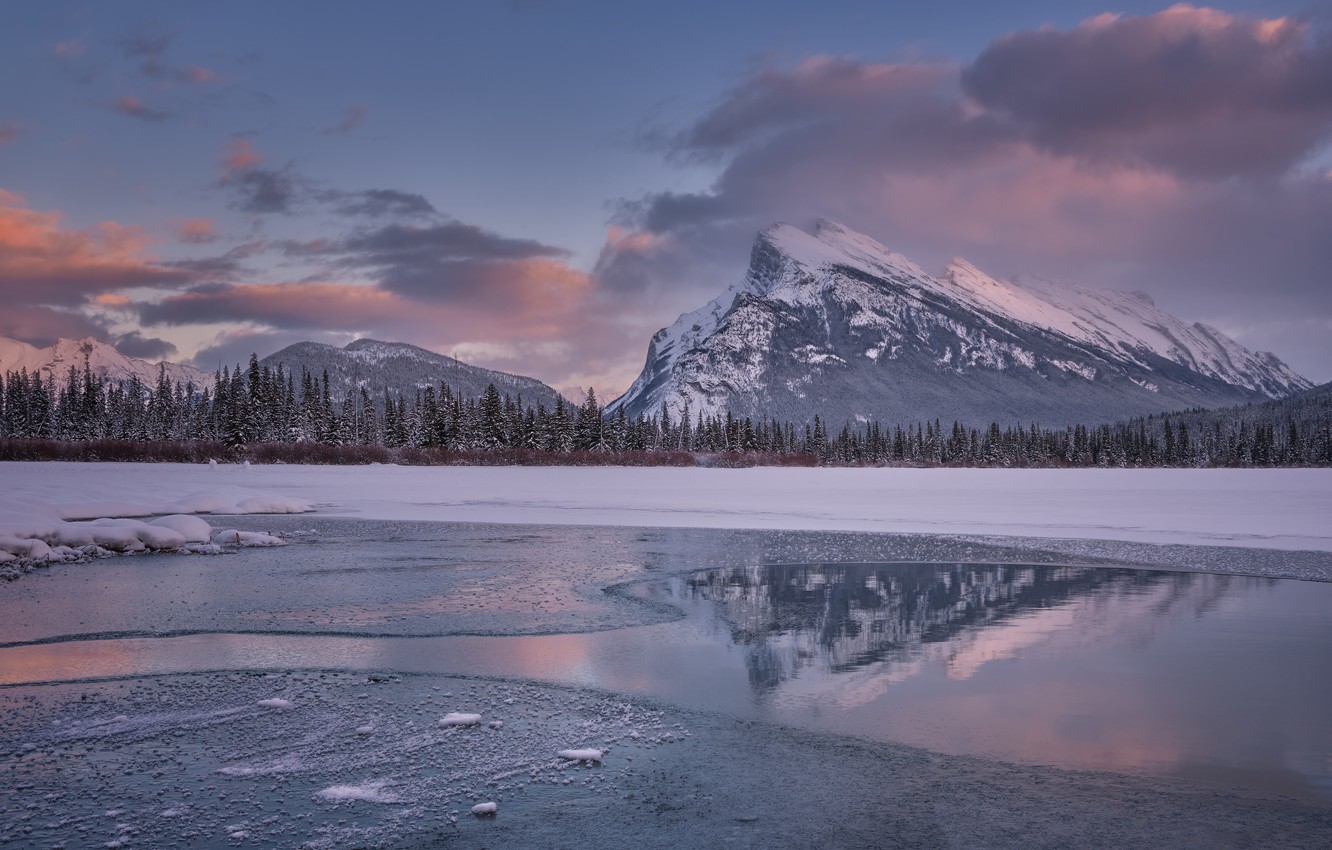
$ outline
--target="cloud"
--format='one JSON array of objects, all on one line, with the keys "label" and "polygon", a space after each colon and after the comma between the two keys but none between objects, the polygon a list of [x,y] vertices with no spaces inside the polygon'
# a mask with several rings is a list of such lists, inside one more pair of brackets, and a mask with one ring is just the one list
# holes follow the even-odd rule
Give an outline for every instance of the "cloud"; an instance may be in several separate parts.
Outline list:
[{"label": "cloud", "polygon": [[291,163],[280,169],[252,168],[227,175],[221,181],[221,185],[231,189],[234,195],[233,206],[241,211],[259,214],[269,214],[274,213],[289,214],[305,189],[305,182],[295,170]]},{"label": "cloud", "polygon": [[1332,38],[1314,38],[1305,22],[1288,18],[1260,19],[1178,4],[1160,13],[1138,17],[1097,16],[1066,32],[1049,28],[1011,34],[992,43],[961,75],[965,92],[983,105],[1010,120],[1036,143],[1053,153],[1145,164],[1185,175],[1218,176],[1287,171],[1326,141],[1332,125]]},{"label": "cloud", "polygon": [[135,357],[155,361],[165,359],[177,353],[177,346],[163,339],[143,337],[139,331],[133,331],[115,338],[114,344],[121,353],[131,357]]},{"label": "cloud", "polygon": [[328,135],[346,133],[356,129],[364,123],[366,111],[364,106],[358,104],[350,107],[345,118],[337,124],[324,129],[323,134]]},{"label": "cloud", "polygon": [[78,231],[61,228],[59,213],[31,211],[20,196],[0,190],[0,291],[6,312],[17,305],[74,308],[100,293],[129,287],[178,285],[190,279],[188,274],[159,265],[146,255],[144,234],[138,229],[109,222]]},{"label": "cloud", "polygon": [[311,194],[310,182],[297,172],[294,163],[290,162],[280,168],[265,168],[261,166],[265,160],[252,141],[242,136],[230,140],[221,162],[222,174],[217,185],[233,193],[232,207],[241,211],[258,214],[291,214],[298,204]]},{"label": "cloud", "polygon": [[206,217],[184,219],[177,224],[178,238],[184,242],[194,244],[204,244],[216,241],[218,237],[213,220]]},{"label": "cloud", "polygon": [[222,161],[224,176],[236,175],[257,168],[263,161],[263,156],[255,147],[253,142],[249,138],[238,137],[230,140]]},{"label": "cloud", "polygon": [[340,347],[355,338],[355,334],[297,331],[272,331],[238,328],[220,332],[191,358],[190,363],[197,368],[207,371],[219,371],[223,368],[233,368],[246,365],[251,354],[263,358],[292,344],[305,341],[320,342]]},{"label": "cloud", "polygon": [[8,144],[16,140],[20,133],[20,125],[14,122],[0,124],[0,145]]},{"label": "cloud", "polygon": [[136,98],[125,94],[112,104],[112,109],[120,114],[146,121],[155,122],[161,121],[171,117],[169,112],[148,107]]},{"label": "cloud", "polygon": [[466,350],[491,367],[550,375],[576,376],[580,382],[608,374],[620,386],[628,383],[623,356],[638,329],[623,322],[624,306],[600,303],[587,273],[569,266],[565,250],[534,240],[511,237],[451,219],[422,226],[394,224],[356,229],[342,237],[255,243],[255,249],[321,267],[323,276],[312,280],[254,282],[226,256],[179,262],[172,267],[187,268],[193,279],[213,281],[130,306],[142,327],[186,328],[220,324],[234,326],[195,356],[195,363],[212,369],[216,358],[228,359],[302,339],[318,338],[343,343],[360,335],[407,340],[440,350]]},{"label": "cloud", "polygon": [[[8,305],[0,312],[0,336],[21,340],[38,347],[47,347],[62,338],[82,339],[86,337],[105,338],[106,328],[94,319],[80,313],[69,310],[40,306]],[[4,291],[4,283],[0,280],[0,291]]]},{"label": "cloud", "polygon": [[374,218],[397,217],[409,218],[436,216],[439,212],[425,197],[419,194],[386,189],[372,189],[356,192],[347,192],[331,190],[320,194],[320,199],[333,206],[334,212],[346,216],[358,216]]},{"label": "cloud", "polygon": [[960,253],[995,274],[1037,273],[1102,286],[1151,290],[1164,307],[1186,318],[1297,315],[1309,310],[1332,313],[1326,269],[1332,266],[1332,182],[1308,168],[1309,156],[1332,146],[1332,71],[1328,65],[1329,40],[1299,22],[1177,7],[1155,16],[1097,18],[1066,32],[1049,28],[997,38],[969,65],[928,62],[887,63],[814,56],[790,68],[759,68],[686,126],[653,134],[664,157],[673,162],[716,164],[717,176],[707,191],[654,193],[620,202],[593,276],[601,294],[661,305],[661,324],[718,292],[743,269],[755,232],[778,219],[805,226],[821,215],[840,219],[935,269]]},{"label": "cloud", "polygon": [[239,244],[220,255],[193,258],[161,263],[163,267],[188,273],[192,281],[205,281],[212,282],[233,280],[242,277],[247,270],[243,261],[251,258],[265,251],[269,244],[263,240]]}]

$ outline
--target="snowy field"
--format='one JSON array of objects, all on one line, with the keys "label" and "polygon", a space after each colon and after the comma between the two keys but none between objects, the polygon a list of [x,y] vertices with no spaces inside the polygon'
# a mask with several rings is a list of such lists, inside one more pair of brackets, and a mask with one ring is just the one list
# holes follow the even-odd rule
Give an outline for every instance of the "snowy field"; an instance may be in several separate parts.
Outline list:
[{"label": "snowy field", "polygon": [[0,536],[23,537],[53,521],[207,512],[219,514],[299,511],[307,502],[320,515],[358,518],[527,524],[823,530],[1079,539],[1332,552],[1332,469],[1229,470],[753,469],[322,466],[264,466],[148,464],[0,463]]}]

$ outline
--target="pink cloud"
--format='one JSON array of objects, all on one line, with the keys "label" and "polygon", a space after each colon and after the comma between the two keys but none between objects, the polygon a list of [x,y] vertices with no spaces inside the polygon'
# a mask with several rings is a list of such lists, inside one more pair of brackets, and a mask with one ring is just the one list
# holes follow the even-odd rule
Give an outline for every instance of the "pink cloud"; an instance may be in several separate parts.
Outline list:
[{"label": "pink cloud", "polygon": [[1258,18],[1180,4],[1159,13],[1137,17],[1101,15],[1067,31],[1048,28],[1017,33],[995,40],[962,74],[964,89],[981,104],[1013,121],[1036,142],[1057,153],[1104,159],[1129,160],[1190,175],[1223,175],[1287,170],[1324,142],[1332,128],[1332,40],[1315,38],[1305,22],[1288,18]]},{"label": "pink cloud", "polygon": [[218,237],[214,227],[214,223],[211,218],[202,217],[186,219],[181,221],[177,224],[178,238],[182,241],[195,244],[202,244],[214,242]]},{"label": "pink cloud", "polygon": [[179,70],[176,75],[176,79],[183,83],[197,85],[201,85],[211,83],[218,79],[217,73],[207,68],[196,65],[192,65]]},{"label": "pink cloud", "polygon": [[252,141],[246,138],[233,138],[229,143],[222,161],[224,172],[228,175],[233,175],[255,169],[263,162],[263,157],[256,149]]},{"label": "pink cloud", "polygon": [[0,190],[0,289],[7,310],[16,305],[75,306],[101,293],[127,287],[179,284],[187,279],[182,273],[158,266],[146,253],[144,233],[138,229],[107,221],[84,230],[68,230],[61,227],[59,213],[30,210],[20,196]]},{"label": "pink cloud", "polygon": [[168,112],[147,106],[135,97],[128,95],[123,95],[112,106],[113,110],[123,115],[147,121],[160,121],[171,116]]}]

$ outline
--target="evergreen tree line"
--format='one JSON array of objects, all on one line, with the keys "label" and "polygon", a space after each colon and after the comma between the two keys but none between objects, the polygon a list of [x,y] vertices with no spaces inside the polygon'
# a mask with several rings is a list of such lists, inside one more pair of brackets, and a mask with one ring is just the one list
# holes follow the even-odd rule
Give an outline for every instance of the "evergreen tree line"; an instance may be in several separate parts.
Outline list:
[{"label": "evergreen tree line", "polygon": [[0,438],[67,442],[218,443],[235,450],[282,443],[439,450],[480,454],[522,451],[548,454],[674,452],[768,457],[805,456],[823,463],[967,466],[1104,466],[1108,467],[1332,465],[1332,393],[1220,410],[1198,410],[1138,418],[1114,424],[1046,429],[1037,424],[974,428],[958,423],[846,423],[833,435],[820,415],[805,423],[720,415],[671,415],[664,405],[656,416],[627,417],[622,409],[608,416],[590,389],[583,404],[527,405],[489,385],[481,398],[462,398],[445,383],[423,388],[412,398],[371,394],[362,387],[334,399],[328,376],[261,366],[253,356],[247,368],[223,369],[211,389],[171,383],[162,368],[155,383],[98,380],[87,366],[71,369],[62,385],[25,371],[6,373],[0,380]]}]

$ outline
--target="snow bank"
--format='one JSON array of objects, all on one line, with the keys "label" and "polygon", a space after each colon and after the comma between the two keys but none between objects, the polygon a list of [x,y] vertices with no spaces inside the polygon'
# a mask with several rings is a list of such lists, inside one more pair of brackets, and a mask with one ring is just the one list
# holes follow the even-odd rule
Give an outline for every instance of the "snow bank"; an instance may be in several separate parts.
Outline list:
[{"label": "snow bank", "polygon": [[207,522],[195,516],[180,514],[174,514],[153,519],[149,524],[170,529],[181,535],[188,543],[209,543],[212,536],[212,528]]},{"label": "snow bank", "polygon": [[[0,564],[6,564],[2,577],[13,578],[20,574],[12,569],[121,553],[176,551],[213,554],[223,546],[278,546],[286,541],[264,533],[228,531],[215,534],[209,523],[194,514],[202,513],[231,515],[293,513],[312,510],[306,500],[223,485],[203,492],[183,487],[162,487],[143,478],[135,468],[110,477],[95,474],[119,465],[79,464],[0,464],[0,546]],[[67,498],[74,492],[81,497],[77,502]],[[145,498],[154,493],[160,500]],[[138,518],[158,517],[146,522]]]}]

